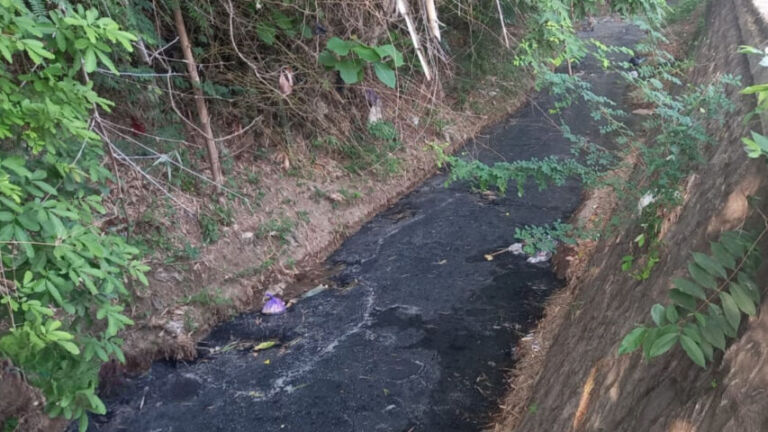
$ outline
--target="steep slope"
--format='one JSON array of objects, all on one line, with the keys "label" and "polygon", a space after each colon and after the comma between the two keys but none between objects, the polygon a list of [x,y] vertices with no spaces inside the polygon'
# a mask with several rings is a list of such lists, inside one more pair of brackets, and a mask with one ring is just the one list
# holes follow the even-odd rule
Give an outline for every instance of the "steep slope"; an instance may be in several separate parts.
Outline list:
[{"label": "steep slope", "polygon": [[[743,324],[739,336],[713,365],[706,369],[695,366],[679,348],[649,363],[642,360],[641,355],[617,356],[617,350],[622,337],[638,323],[649,321],[648,312],[653,303],[664,303],[672,278],[683,274],[691,251],[707,251],[709,242],[716,239],[720,232],[744,226],[762,225],[762,220],[755,217],[748,204],[748,196],[764,198],[768,173],[764,161],[748,160],[739,139],[751,129],[760,129],[760,121],[745,125],[742,119],[754,102],[732,90],[729,96],[739,103],[739,109],[727,123],[714,133],[718,142],[707,164],[690,179],[684,204],[676,221],[671,220],[662,240],[664,247],[660,261],[649,279],[639,282],[621,272],[621,259],[635,233],[626,231],[621,237],[601,242],[583,277],[568,288],[577,292],[552,344],[528,404],[528,412],[517,427],[518,431],[749,431],[768,430],[768,361],[768,314],[763,313]],[[757,66],[745,56],[736,53],[739,45],[765,46],[768,33],[757,7],[748,0],[711,1],[706,16],[706,34],[697,51],[693,81],[705,82],[723,74],[741,75],[744,86],[765,80]],[[763,199],[755,201],[764,213],[766,205]]]}]

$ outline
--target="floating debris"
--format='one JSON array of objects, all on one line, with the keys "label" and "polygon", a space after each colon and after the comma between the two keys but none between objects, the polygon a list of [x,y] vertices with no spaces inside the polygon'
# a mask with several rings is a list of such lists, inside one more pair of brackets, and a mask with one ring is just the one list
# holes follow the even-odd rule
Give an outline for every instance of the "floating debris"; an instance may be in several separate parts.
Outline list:
[{"label": "floating debris", "polygon": [[302,299],[308,298],[316,295],[328,289],[328,286],[324,284],[320,284],[302,295],[301,298]]},{"label": "floating debris", "polygon": [[253,351],[260,351],[268,349],[273,347],[276,346],[279,342],[274,340],[270,340],[270,341],[261,342],[253,347]]},{"label": "floating debris", "polygon": [[267,292],[266,296],[268,299],[262,308],[261,313],[267,315],[276,315],[280,314],[285,313],[286,309],[285,302],[281,299]]},{"label": "floating debris", "polygon": [[520,255],[524,253],[523,249],[524,245],[524,244],[519,242],[511,245],[507,248],[507,250],[515,255]]},{"label": "floating debris", "polygon": [[534,255],[530,257],[526,260],[527,262],[532,264],[541,263],[549,261],[552,255],[552,253],[548,251],[539,251]]}]

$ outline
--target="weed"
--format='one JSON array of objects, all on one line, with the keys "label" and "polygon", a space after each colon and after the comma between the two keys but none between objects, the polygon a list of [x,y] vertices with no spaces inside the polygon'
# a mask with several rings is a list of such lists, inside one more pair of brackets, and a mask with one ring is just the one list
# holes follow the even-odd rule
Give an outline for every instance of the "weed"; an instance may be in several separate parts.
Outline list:
[{"label": "weed", "polygon": [[257,265],[246,268],[237,272],[231,277],[226,280],[252,277],[258,275],[272,267],[274,264],[274,259],[268,259],[263,262]]},{"label": "weed", "polygon": [[196,304],[203,306],[208,306],[212,305],[221,306],[227,306],[232,304],[232,300],[226,297],[223,293],[221,289],[217,287],[212,294],[207,287],[198,292],[182,299],[181,303],[185,305]]},{"label": "weed", "polygon": [[298,220],[303,222],[306,223],[310,223],[309,211],[301,210],[296,212],[297,218]]},{"label": "weed", "polygon": [[342,188],[338,190],[339,194],[343,197],[346,202],[352,202],[357,200],[361,198],[362,194],[358,191],[350,191],[346,189]]},{"label": "weed", "polygon": [[201,212],[198,218],[198,222],[201,230],[202,239],[205,244],[210,244],[215,242],[221,237],[220,226],[231,226],[234,222],[234,218],[233,207],[226,205],[220,205],[216,204],[209,212]]},{"label": "weed", "polygon": [[260,238],[276,237],[280,240],[281,244],[288,244],[290,236],[295,226],[295,221],[283,216],[279,218],[273,218],[261,224],[257,231],[257,236]]}]

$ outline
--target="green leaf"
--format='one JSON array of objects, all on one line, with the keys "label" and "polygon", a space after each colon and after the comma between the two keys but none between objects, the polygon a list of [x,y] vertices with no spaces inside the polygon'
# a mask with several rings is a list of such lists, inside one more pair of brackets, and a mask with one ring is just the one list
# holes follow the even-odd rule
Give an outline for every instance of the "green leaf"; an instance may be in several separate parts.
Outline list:
[{"label": "green leaf", "polygon": [[653,358],[663,354],[673,347],[676,341],[677,342],[679,335],[678,333],[666,333],[658,338],[653,344],[650,349],[649,354],[649,358]]},{"label": "green leaf", "polygon": [[378,62],[373,65],[375,73],[379,80],[386,85],[391,88],[395,88],[396,84],[396,75],[394,70],[387,65],[383,63]]},{"label": "green leaf", "polygon": [[271,47],[274,43],[276,38],[277,29],[267,24],[263,23],[259,23],[256,27],[256,32],[259,39]]},{"label": "green leaf", "polygon": [[621,355],[626,354],[634,351],[638,349],[642,343],[646,335],[646,327],[637,327],[625,336],[621,343],[617,354]]},{"label": "green leaf", "polygon": [[69,352],[74,355],[79,355],[80,351],[78,347],[73,343],[69,341],[57,340],[56,343]]},{"label": "green leaf", "polygon": [[707,271],[713,276],[719,276],[724,279],[727,278],[727,273],[725,269],[721,264],[710,257],[706,255],[701,253],[696,252],[692,254],[695,262],[702,268]]},{"label": "green leaf", "polygon": [[749,245],[745,241],[743,237],[738,233],[731,231],[722,234],[720,239],[720,243],[735,257],[739,257],[743,256],[747,249]]},{"label": "green leaf", "polygon": [[340,56],[347,56],[352,48],[358,46],[359,44],[350,41],[346,41],[341,39],[337,37],[332,37],[327,41],[326,45],[326,49]]},{"label": "green leaf", "polygon": [[680,335],[680,343],[683,349],[692,361],[701,367],[705,367],[706,364],[703,352],[696,342],[695,343],[692,339],[685,335]]},{"label": "green leaf", "polygon": [[696,311],[697,307],[697,303],[695,298],[677,289],[672,289],[669,293],[669,297],[675,304],[684,308],[690,311]]},{"label": "green leaf", "polygon": [[98,57],[102,64],[104,64],[109,70],[115,74],[119,74],[119,72],[110,58],[100,50],[95,51]]},{"label": "green leaf", "polygon": [[736,263],[734,258],[721,244],[716,242],[710,243],[712,253],[719,263],[726,267],[730,269],[735,269]]},{"label": "green leaf", "polygon": [[701,332],[705,340],[711,344],[719,349],[724,351],[726,342],[724,333],[721,328],[717,325],[716,321],[710,318],[706,320],[705,325],[701,328]]},{"label": "green leaf", "polygon": [[664,325],[665,309],[663,305],[659,304],[654,304],[651,309],[651,315],[653,320],[658,327]]},{"label": "green leaf", "polygon": [[338,61],[336,57],[329,51],[324,50],[318,54],[318,62],[322,65],[326,67],[333,67]]},{"label": "green leaf", "polygon": [[760,303],[760,291],[757,286],[751,278],[744,272],[740,272],[738,275],[738,283],[745,291],[755,303]]},{"label": "green leaf", "polygon": [[750,316],[756,316],[756,310],[755,305],[750,298],[745,289],[735,282],[731,282],[730,287],[730,293],[732,297],[739,309]]},{"label": "green leaf", "polygon": [[726,292],[721,292],[720,297],[725,316],[727,320],[731,327],[737,330],[740,326],[741,314],[737,305],[731,295]]},{"label": "green leaf", "polygon": [[713,290],[717,288],[717,282],[710,274],[694,263],[688,263],[688,269],[690,274],[695,281],[700,285],[706,288],[713,289]]},{"label": "green leaf", "polygon": [[98,396],[93,393],[87,393],[87,397],[91,405],[91,411],[98,415],[102,415],[106,414],[106,408],[104,404]]},{"label": "green leaf", "polygon": [[373,47],[377,54],[383,59],[388,57],[392,59],[394,67],[397,68],[403,65],[404,61],[402,53],[390,44]]},{"label": "green leaf", "polygon": [[370,63],[379,62],[381,58],[373,48],[367,46],[361,45],[357,45],[350,50],[359,56],[362,59]]},{"label": "green leaf", "polygon": [[84,68],[86,72],[91,73],[96,70],[97,66],[97,61],[95,52],[93,48],[88,48],[85,52],[83,59],[84,64]]},{"label": "green leaf", "polygon": [[702,300],[706,300],[706,295],[703,289],[697,284],[689,280],[681,278],[674,278],[673,281],[673,285],[681,291],[694,297],[698,298]]},{"label": "green leaf", "polygon": [[665,315],[667,319],[670,323],[675,323],[679,320],[679,315],[677,309],[674,305],[668,305],[665,310]]},{"label": "green leaf", "polygon": [[5,211],[0,211],[0,222],[9,222],[13,220],[14,219],[14,215],[12,213]]},{"label": "green leaf", "polygon": [[349,85],[354,84],[362,80],[362,67],[359,63],[349,60],[344,60],[339,62],[334,65],[335,70],[339,72],[342,79],[345,83]]},{"label": "green leaf", "polygon": [[78,432],[87,432],[89,421],[88,415],[84,414],[80,416],[78,426]]}]

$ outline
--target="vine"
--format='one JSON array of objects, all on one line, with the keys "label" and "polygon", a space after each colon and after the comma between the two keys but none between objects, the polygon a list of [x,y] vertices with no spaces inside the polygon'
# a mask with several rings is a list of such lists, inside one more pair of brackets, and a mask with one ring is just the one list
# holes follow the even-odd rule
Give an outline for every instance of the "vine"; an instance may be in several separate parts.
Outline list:
[{"label": "vine", "polygon": [[744,232],[727,232],[722,234],[719,241],[710,243],[710,255],[694,252],[688,264],[689,278],[677,278],[672,280],[673,288],[668,292],[670,303],[666,305],[656,304],[651,308],[651,316],[655,326],[651,327],[643,325],[638,326],[627,334],[622,341],[618,350],[619,354],[628,354],[641,348],[646,359],[657,357],[667,352],[678,343],[693,362],[703,367],[714,359],[715,348],[724,352],[727,338],[736,338],[743,314],[755,316],[761,293],[754,279],[761,260],[757,246],[768,231],[768,219],[765,227],[756,237]]}]

